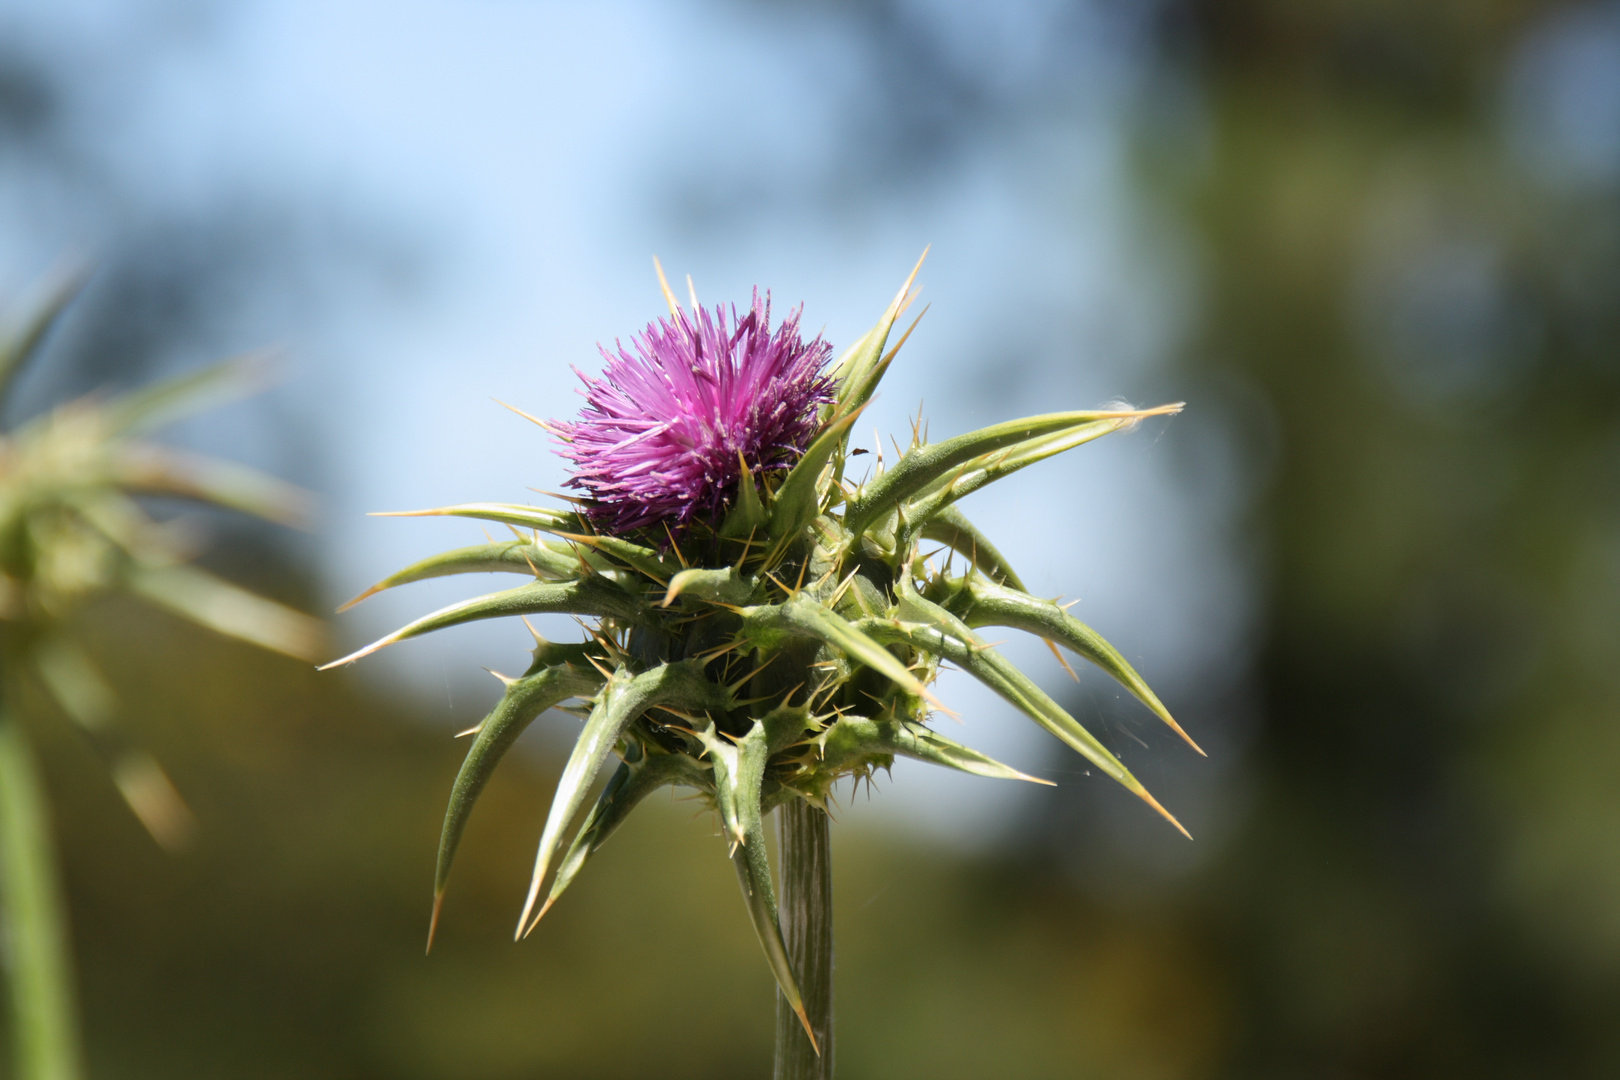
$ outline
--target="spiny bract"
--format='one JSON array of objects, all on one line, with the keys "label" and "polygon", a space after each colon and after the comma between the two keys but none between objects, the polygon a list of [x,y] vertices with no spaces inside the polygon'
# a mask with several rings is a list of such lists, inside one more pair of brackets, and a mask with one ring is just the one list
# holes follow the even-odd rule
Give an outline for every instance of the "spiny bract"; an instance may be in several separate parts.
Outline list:
[{"label": "spiny bract", "polygon": [[[764,833],[764,815],[789,799],[822,805],[839,778],[868,776],[900,755],[991,778],[1035,779],[938,734],[923,723],[934,701],[927,687],[946,661],[967,671],[1167,817],[1152,796],[1096,738],[976,633],[983,626],[1014,627],[1067,647],[1110,674],[1180,734],[1182,729],[1118,651],[1057,604],[1031,596],[1007,561],[955,505],[961,498],[1023,467],[1180,406],[1050,414],[1011,421],[933,444],[920,440],[861,484],[846,479],[850,431],[906,337],[885,352],[894,322],[911,302],[916,269],[876,325],[836,362],[809,441],[784,473],[741,462],[722,515],[705,505],[644,521],[633,509],[587,502],[567,511],[487,502],[414,512],[494,521],[511,527],[517,539],[445,552],[398,572],[356,599],[402,584],[457,573],[505,570],[533,580],[433,612],[330,666],[354,660],[395,642],[468,621],[510,615],[565,613],[596,619],[589,641],[558,645],[536,637],[533,662],[480,725],[452,791],[440,841],[433,914],[436,924],[448,872],[471,807],[500,758],[529,723],[549,707],[577,698],[585,724],[558,783],[517,932],[527,934],[640,800],[670,784],[696,789],[718,813],[756,933],[784,997],[804,1021],[796,980],[783,945]],[[615,755],[620,761],[569,844],[563,838],[599,772]],[[694,324],[664,286],[675,333]],[[923,545],[951,553],[941,568],[925,559]],[[588,485],[604,502],[632,489],[599,486]],[[612,532],[592,527],[602,521],[636,526]]]}]

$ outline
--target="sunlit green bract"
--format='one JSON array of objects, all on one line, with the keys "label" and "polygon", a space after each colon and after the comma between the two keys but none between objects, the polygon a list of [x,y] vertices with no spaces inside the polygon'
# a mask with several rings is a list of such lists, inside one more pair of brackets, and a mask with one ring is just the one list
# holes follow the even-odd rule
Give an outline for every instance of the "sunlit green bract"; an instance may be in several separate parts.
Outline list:
[{"label": "sunlit green bract", "polygon": [[[563,612],[595,620],[589,640],[568,646],[538,639],[529,671],[505,681],[504,697],[479,727],[451,795],[441,839],[434,893],[434,927],[459,838],[480,790],[517,735],[544,710],[574,699],[585,719],[545,823],[517,934],[528,933],[641,799],[670,785],[692,788],[716,810],[752,923],[783,996],[805,1021],[796,979],[784,949],[764,834],[764,816],[789,799],[824,806],[837,780],[866,777],[901,755],[985,777],[1034,780],[927,727],[929,709],[940,707],[928,689],[942,662],[961,667],[1175,823],[1137,780],[1091,733],[977,633],[984,626],[1014,627],[1068,648],[1106,671],[1180,734],[1167,709],[1113,647],[1057,605],[1030,595],[1005,559],[955,505],[962,497],[1024,466],[1178,408],[1062,412],[1012,421],[932,444],[914,432],[911,447],[860,483],[847,476],[850,431],[905,339],[889,347],[890,330],[911,301],[915,270],[877,324],[833,366],[836,399],[822,409],[819,431],[790,472],[743,476],[722,520],[674,531],[598,536],[584,512],[488,502],[416,511],[509,525],[516,538],[442,553],[403,570],[363,593],[448,574],[503,571],[529,579],[519,586],[445,607],[334,663],[348,663],[393,642],[475,619]],[[617,762],[588,812],[587,793],[610,762]]]}]

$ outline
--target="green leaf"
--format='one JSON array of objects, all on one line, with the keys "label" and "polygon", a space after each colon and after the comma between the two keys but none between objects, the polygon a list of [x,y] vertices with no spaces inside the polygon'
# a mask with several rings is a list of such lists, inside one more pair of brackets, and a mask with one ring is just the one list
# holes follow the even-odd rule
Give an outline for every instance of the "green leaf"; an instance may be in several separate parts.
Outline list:
[{"label": "green leaf", "polygon": [[720,537],[732,539],[746,539],[768,523],[768,514],[760,499],[753,476],[740,449],[737,455],[741,466],[735,503],[726,516],[719,531]]},{"label": "green leaf", "polygon": [[583,518],[573,512],[515,504],[479,502],[415,511],[379,512],[369,516],[408,517],[451,516],[490,521],[557,534],[575,534],[587,532],[589,528]]},{"label": "green leaf", "polygon": [[742,609],[744,624],[738,634],[768,653],[773,651],[776,643],[789,636],[808,637],[819,640],[849,657],[883,674],[909,694],[933,700],[924,685],[897,657],[850,622],[801,592],[782,603],[756,606]]},{"label": "green leaf", "polygon": [[112,477],[121,487],[143,493],[176,496],[213,504],[291,526],[307,525],[312,511],[309,493],[257,470],[229,462],[184,453],[151,445],[133,443],[124,445],[112,459]]},{"label": "green leaf", "polygon": [[734,567],[724,569],[706,569],[694,568],[681,571],[671,579],[663,603],[666,608],[681,594],[709,602],[735,606],[745,604],[754,594],[756,583],[752,578],[745,577]]},{"label": "green leaf", "polygon": [[731,861],[736,871],[751,923],[783,997],[796,1014],[814,1046],[815,1042],[778,920],[773,888],[768,870],[762,874],[749,855],[748,847],[744,847],[733,853]]},{"label": "green leaf", "polygon": [[132,567],[127,573],[127,584],[131,591],[145,599],[212,630],[299,659],[314,661],[325,647],[325,624],[303,613],[261,597],[188,565],[161,567]]},{"label": "green leaf", "polygon": [[700,764],[684,754],[652,752],[633,742],[624,761],[609,781],[560,863],[547,898],[536,917],[537,922],[570,885],[588,859],[602,846],[638,803],[654,791],[667,786],[686,786],[713,794],[712,776]]},{"label": "green leaf", "polygon": [[81,270],[64,272],[45,285],[40,296],[14,325],[7,325],[0,332],[0,403],[4,402],[16,378],[34,354],[65,308],[81,291],[87,275]]},{"label": "green leaf", "polygon": [[919,724],[903,720],[883,722],[846,714],[829,727],[818,740],[823,752],[823,760],[830,768],[837,769],[841,763],[873,755],[898,755],[988,778],[1021,780],[1051,786],[1050,782],[1033,777],[945,737]]},{"label": "green leaf", "polygon": [[664,585],[682,569],[680,565],[665,559],[652,549],[621,538],[595,535],[558,533],[572,542],[588,547],[606,555]]},{"label": "green leaf", "polygon": [[772,758],[800,740],[812,726],[812,718],[808,703],[795,706],[784,702],[759,719],[765,730],[767,745],[767,757]]},{"label": "green leaf", "polygon": [[69,717],[83,728],[90,744],[107,765],[115,785],[128,806],[158,844],[170,853],[185,848],[194,833],[196,821],[166,773],[150,752],[132,745],[129,736],[111,724],[116,702],[111,689],[79,645],[64,634],[53,633],[34,645],[31,656],[41,680]]},{"label": "green leaf", "polygon": [[[858,359],[868,357],[870,353],[869,343],[874,335],[882,325],[882,315],[878,323],[851,343],[828,370],[831,377],[840,393],[847,384]],[[834,402],[826,407],[828,419],[838,413],[838,400],[835,396]]]},{"label": "green leaf", "polygon": [[697,711],[728,708],[730,700],[728,691],[704,677],[702,664],[694,660],[661,665],[633,676],[623,667],[615,670],[599,693],[559,781],[537,851],[535,869],[518,927],[520,938],[534,927],[530,917],[564,829],[578,812],[589,786],[628,725],[652,707],[662,705]]},{"label": "green leaf", "polygon": [[863,405],[835,420],[823,429],[778,488],[772,501],[770,536],[775,540],[791,536],[821,513],[820,476],[835,451],[841,447],[850,427],[860,415]]},{"label": "green leaf", "polygon": [[[602,685],[603,679],[585,659],[585,646],[575,646],[576,663],[561,663],[528,672],[522,679],[506,680],[502,698],[482,721],[453,784],[441,831],[434,885],[434,905],[427,943],[431,949],[446,885],[455,853],[474,805],[501,759],[526,728],[544,711],[570,698],[593,695]],[[553,657],[560,647],[552,645]]]},{"label": "green leaf", "polygon": [[767,962],[787,1003],[792,1007],[815,1043],[781,931],[763,824],[761,792],[770,743],[764,724],[757,719],[747,734],[731,745],[711,727],[698,734],[713,763],[717,806],[733,840],[730,856],[737,872],[750,917]]},{"label": "green leaf", "polygon": [[601,536],[590,533],[588,524],[579,514],[537,507],[495,503],[472,503],[427,510],[379,513],[371,516],[419,517],[424,516],[452,516],[491,521],[552,534],[595,550],[664,584],[682,567],[666,560],[653,549],[621,538]]},{"label": "green leaf", "polygon": [[887,368],[889,359],[884,357],[884,348],[895,321],[908,303],[912,285],[928,253],[926,248],[913,270],[875,326],[849,349],[833,369],[833,377],[837,385],[838,415],[848,415],[864,406],[871,397]]},{"label": "green leaf", "polygon": [[952,504],[980,489],[1021,469],[1116,431],[1130,428],[1143,416],[1171,414],[1180,411],[1180,403],[1153,410],[1146,410],[1112,422],[1085,425],[1078,428],[1031,440],[977,457],[926,489],[904,507],[904,517],[910,522],[925,522]]},{"label": "green leaf", "polygon": [[744,823],[745,812],[739,806],[739,788],[738,777],[740,766],[738,746],[719,733],[712,723],[693,733],[703,746],[713,771],[716,810],[720,815],[725,832],[730,837],[732,849],[747,842]]},{"label": "green leaf", "polygon": [[130,392],[107,403],[104,408],[108,429],[116,433],[139,433],[152,431],[190,415],[256,392],[262,388],[267,379],[271,352],[261,351],[228,360]]},{"label": "green leaf", "polygon": [[735,741],[719,733],[712,724],[694,733],[706,750],[713,769],[713,780],[717,808],[727,831],[737,845],[757,844],[760,853],[764,850],[763,825],[759,799],[769,747],[769,740],[764,724],[756,718],[747,734]]},{"label": "green leaf", "polygon": [[73,721],[89,731],[100,730],[111,720],[116,706],[116,698],[111,688],[79,645],[63,633],[53,633],[40,640],[32,651],[32,658],[43,683],[58,703]]},{"label": "green leaf", "polygon": [[1174,719],[1153,691],[1116,649],[1087,625],[1071,616],[1057,604],[1037,599],[1020,590],[975,580],[967,585],[972,602],[962,619],[969,626],[1003,626],[1022,630],[1063,644],[1110,675],[1140,700],[1199,753],[1204,753]]},{"label": "green leaf", "polygon": [[[852,540],[858,540],[865,528],[882,515],[895,511],[903,501],[936,484],[954,479],[953,471],[996,451],[1055,438],[1076,438],[1082,442],[1119,429],[1145,416],[1179,409],[1178,405],[1159,410],[1137,411],[1086,411],[1055,413],[1009,421],[935,443],[910,448],[891,468],[872,479],[850,504],[845,516],[845,528]],[[988,466],[988,460],[969,466],[970,471]]]},{"label": "green leaf", "polygon": [[1024,589],[1024,585],[1008,561],[981,531],[975,526],[955,506],[943,506],[921,524],[920,534],[923,539],[943,543],[969,559],[971,564],[980,571],[1017,589]]},{"label": "green leaf", "polygon": [[563,582],[539,582],[458,602],[426,615],[349,655],[322,665],[323,670],[353,662],[394,643],[467,622],[507,616],[549,613],[570,614],[613,618],[625,623],[644,622],[644,610],[640,602],[619,588],[597,577]]},{"label": "green leaf", "polygon": [[502,572],[524,574],[540,578],[571,579],[580,571],[580,564],[576,558],[526,540],[515,540],[466,547],[440,553],[418,562],[380,581],[339,608],[341,612],[386,589],[448,575],[483,572]]},{"label": "green leaf", "polygon": [[1058,737],[1131,792],[1147,802],[1186,836],[1186,831],[1105,746],[1003,656],[980,641],[972,631],[944,609],[912,594],[907,606],[928,622],[908,622],[874,619],[862,620],[859,627],[874,639],[903,642],[946,658],[984,683],[1049,732]]}]

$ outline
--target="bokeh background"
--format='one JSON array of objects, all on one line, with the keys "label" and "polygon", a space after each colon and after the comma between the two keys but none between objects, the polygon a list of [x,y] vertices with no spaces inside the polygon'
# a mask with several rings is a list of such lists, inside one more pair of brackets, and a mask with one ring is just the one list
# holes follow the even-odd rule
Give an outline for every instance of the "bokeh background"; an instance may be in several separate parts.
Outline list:
[{"label": "bokeh background", "polygon": [[[318,612],[414,557],[475,538],[464,525],[365,518],[365,512],[485,498],[520,501],[564,479],[543,435],[491,399],[546,416],[572,412],[570,368],[659,313],[651,254],[713,304],[762,285],[841,345],[869,326],[925,244],[927,314],[868,417],[886,439],[922,410],[935,436],[1050,408],[1188,400],[1186,414],[1023,473],[970,506],[1039,591],[1065,596],[1134,662],[1211,756],[1196,759],[1096,673],[1074,686],[1038,646],[1013,654],[1113,745],[1198,838],[1190,844],[966,681],[944,682],[971,744],[1060,783],[1026,790],[905,768],[842,806],[837,830],[839,1073],[845,1077],[1604,1077],[1620,1074],[1620,246],[1620,4],[1518,0],[1120,1],[701,0],[656,3],[0,1],[0,296],[9,301],[64,257],[97,267],[89,289],[16,402],[18,416],[100,385],[123,386],[272,342],[285,347],[274,391],[172,432],[172,440],[268,467],[319,493],[319,528],[297,537],[209,517],[214,568]],[[468,627],[323,676],[128,605],[110,603],[87,619],[134,729],[168,766],[201,823],[190,852],[164,854],[126,811],[91,751],[42,698],[31,712],[57,808],[93,1075],[380,1078],[757,1077],[768,1068],[772,992],[711,822],[686,803],[654,801],[626,827],[528,943],[508,939],[568,723],[544,719],[500,773],[473,819],[434,955],[421,956],[439,814],[461,751],[450,739],[496,696],[480,668],[522,665],[522,626]],[[464,591],[427,583],[334,620],[334,651]]]}]

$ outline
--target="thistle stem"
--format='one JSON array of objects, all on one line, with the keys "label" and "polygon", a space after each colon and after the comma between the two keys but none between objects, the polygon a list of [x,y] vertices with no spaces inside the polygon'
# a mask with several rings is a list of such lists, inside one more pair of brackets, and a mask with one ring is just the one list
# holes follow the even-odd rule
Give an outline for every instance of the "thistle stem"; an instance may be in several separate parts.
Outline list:
[{"label": "thistle stem", "polygon": [[832,1080],[834,1065],[833,989],[833,925],[829,819],[826,813],[799,799],[791,799],[777,810],[782,884],[779,915],[787,952],[798,979],[803,1003],[821,1053],[812,1046],[797,1017],[781,995],[777,996],[774,1080]]},{"label": "thistle stem", "polygon": [[52,848],[49,817],[33,754],[25,733],[6,712],[0,709],[0,919],[11,1008],[14,1074],[20,1080],[77,1080],[81,1075],[70,957]]}]

